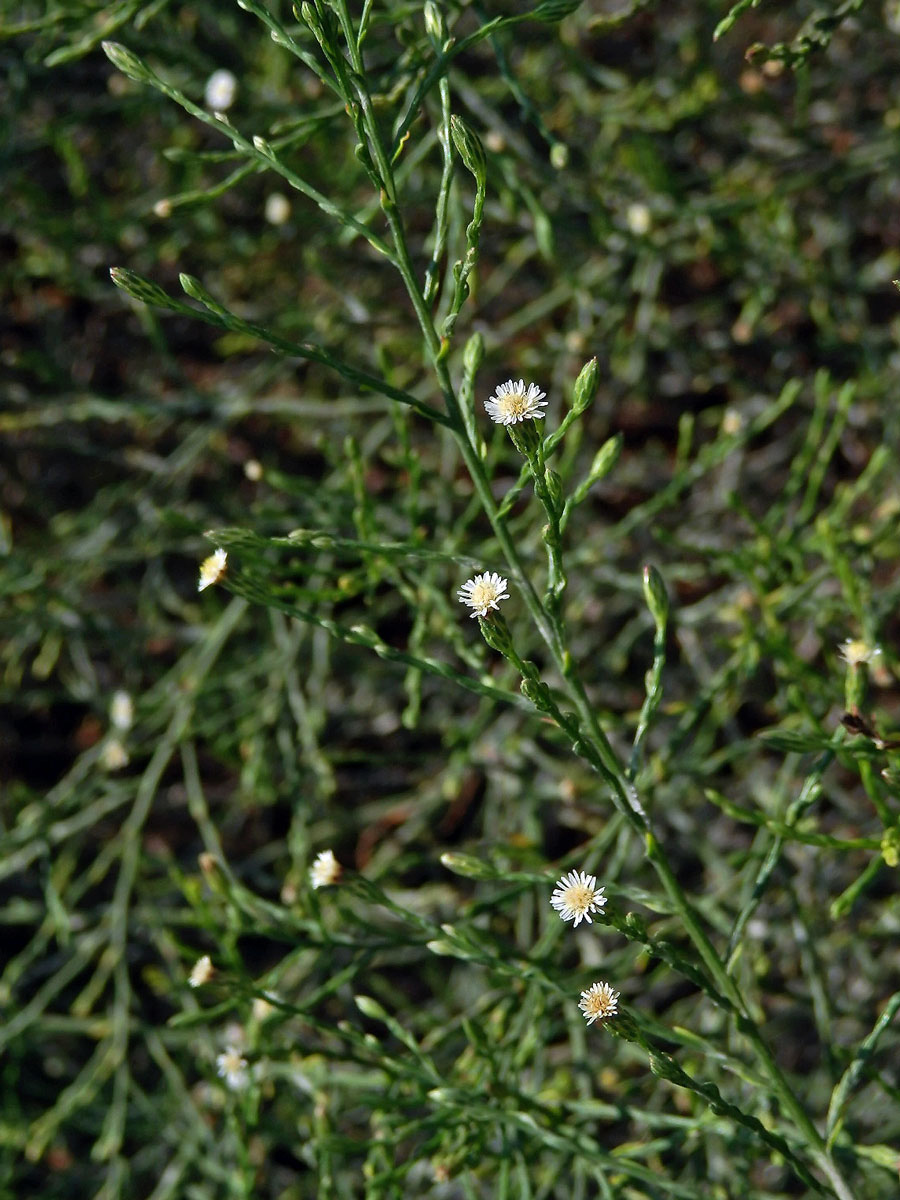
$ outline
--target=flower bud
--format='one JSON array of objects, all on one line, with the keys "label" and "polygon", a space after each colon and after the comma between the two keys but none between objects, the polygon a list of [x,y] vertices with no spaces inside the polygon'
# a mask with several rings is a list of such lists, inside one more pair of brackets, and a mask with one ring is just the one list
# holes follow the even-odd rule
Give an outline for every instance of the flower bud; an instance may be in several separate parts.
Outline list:
[{"label": "flower bud", "polygon": [[651,565],[645,565],[643,573],[643,587],[645,599],[658,630],[663,631],[667,624],[669,612],[669,599],[661,574]]},{"label": "flower bud", "polygon": [[154,78],[152,73],[138,56],[121,44],[113,41],[104,41],[101,46],[108,58],[120,72],[135,81],[146,83],[151,82]]},{"label": "flower bud", "polygon": [[478,182],[483,183],[486,176],[486,161],[483,147],[479,138],[460,117],[453,115],[450,120],[451,135],[455,146],[465,166],[475,177]]},{"label": "flower bud", "polygon": [[595,396],[599,383],[599,366],[595,356],[583,367],[575,383],[573,391],[573,410],[579,414],[583,413],[592,402]]}]

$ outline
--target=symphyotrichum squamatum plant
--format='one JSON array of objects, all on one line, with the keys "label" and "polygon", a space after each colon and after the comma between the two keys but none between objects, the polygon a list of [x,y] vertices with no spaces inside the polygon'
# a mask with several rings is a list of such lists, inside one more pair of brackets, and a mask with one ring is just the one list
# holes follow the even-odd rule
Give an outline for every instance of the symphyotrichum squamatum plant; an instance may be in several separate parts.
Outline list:
[{"label": "symphyotrichum squamatum plant", "polygon": [[0,863],[10,947],[0,971],[4,1178],[10,1194],[168,1200],[440,1197],[635,1200],[881,1200],[897,1191],[896,873],[900,864],[900,741],[897,699],[900,411],[896,391],[896,203],[886,165],[897,155],[898,6],[845,3],[685,5],[367,0],[191,0],[190,5],[120,3],[26,6],[3,29],[24,48],[9,73],[9,304],[4,339],[2,570],[5,806]]}]

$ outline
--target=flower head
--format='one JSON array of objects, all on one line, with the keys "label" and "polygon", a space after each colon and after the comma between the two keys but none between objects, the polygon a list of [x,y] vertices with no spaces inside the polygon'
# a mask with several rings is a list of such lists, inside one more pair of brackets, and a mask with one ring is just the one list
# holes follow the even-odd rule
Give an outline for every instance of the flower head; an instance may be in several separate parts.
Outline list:
[{"label": "flower head", "polygon": [[234,102],[237,91],[237,80],[233,73],[225,69],[218,69],[211,74],[206,83],[204,97],[207,108],[216,111],[226,111]]},{"label": "flower head", "polygon": [[602,913],[606,903],[603,887],[597,887],[595,876],[573,871],[558,881],[550,900],[551,905],[565,921],[573,920],[576,928],[582,919],[592,924],[591,913]]},{"label": "flower head", "polygon": [[228,1045],[223,1053],[217,1056],[216,1063],[218,1075],[225,1080],[226,1084],[233,1090],[241,1090],[246,1087],[249,1080],[248,1063],[236,1045]]},{"label": "flower head", "polygon": [[316,889],[335,884],[339,881],[342,870],[341,864],[337,861],[332,851],[329,849],[318,854],[310,871],[310,880],[312,888]]},{"label": "flower head", "polygon": [[128,765],[130,758],[128,752],[119,737],[111,737],[106,742],[101,753],[101,761],[104,768],[109,771],[117,771]]},{"label": "flower head", "polygon": [[195,988],[202,986],[210,981],[215,973],[215,969],[209,955],[204,955],[197,960],[192,969],[189,976],[188,981],[190,987]]},{"label": "flower head", "polygon": [[589,1025],[596,1020],[603,1020],[616,1015],[619,995],[607,982],[596,982],[588,989],[582,992],[579,1005]]},{"label": "flower head", "polygon": [[123,690],[118,690],[113,695],[110,707],[110,717],[112,725],[117,729],[124,732],[130,728],[133,722],[133,703],[130,694]]},{"label": "flower head", "polygon": [[466,581],[458,591],[459,601],[473,609],[471,617],[486,617],[491,609],[498,610],[500,601],[510,597],[506,591],[509,582],[497,573],[486,572]]},{"label": "flower head", "polygon": [[202,591],[221,580],[225,573],[227,564],[227,552],[220,548],[202,562],[199,571],[198,591]]},{"label": "flower head", "polygon": [[846,639],[839,647],[839,651],[844,660],[848,665],[855,666],[862,664],[868,664],[882,653],[881,648],[876,645],[872,646],[863,640]]},{"label": "flower head", "polygon": [[505,425],[511,425],[521,421],[532,419],[541,419],[546,415],[541,409],[548,403],[544,394],[535,383],[530,383],[527,387],[521,378],[518,382],[511,380],[498,386],[493,396],[485,402],[485,409],[493,422]]}]

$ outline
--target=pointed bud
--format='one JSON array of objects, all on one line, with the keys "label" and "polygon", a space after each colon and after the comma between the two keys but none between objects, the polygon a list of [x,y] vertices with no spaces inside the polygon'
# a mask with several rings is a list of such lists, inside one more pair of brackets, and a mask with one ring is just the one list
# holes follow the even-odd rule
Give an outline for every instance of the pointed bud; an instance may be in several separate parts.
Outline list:
[{"label": "pointed bud", "polygon": [[460,117],[453,115],[450,121],[451,135],[455,146],[465,166],[475,177],[478,182],[483,184],[486,176],[486,161],[483,147],[479,138]]},{"label": "pointed bud", "polygon": [[592,402],[599,386],[599,366],[595,356],[583,367],[575,383],[573,391],[573,410],[579,414],[583,413]]},{"label": "pointed bud", "polygon": [[643,573],[643,587],[645,599],[658,631],[664,631],[667,624],[669,612],[669,600],[665,585],[661,575],[652,565],[645,565]]},{"label": "pointed bud", "polygon": [[111,41],[103,41],[102,49],[114,66],[123,74],[135,81],[146,83],[152,82],[154,78],[153,74],[138,56],[121,44]]},{"label": "pointed bud", "polygon": [[482,365],[485,355],[484,338],[480,332],[474,332],[467,342],[464,351],[464,368],[466,373],[470,378],[474,377]]}]

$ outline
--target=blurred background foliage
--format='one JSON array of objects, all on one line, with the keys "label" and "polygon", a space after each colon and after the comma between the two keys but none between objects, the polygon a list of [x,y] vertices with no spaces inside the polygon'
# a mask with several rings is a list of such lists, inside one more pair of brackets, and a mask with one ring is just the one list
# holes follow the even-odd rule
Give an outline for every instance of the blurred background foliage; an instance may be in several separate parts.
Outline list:
[{"label": "blurred background foliage", "polygon": [[[542,871],[590,838],[595,866],[625,907],[646,879],[641,858],[566,745],[520,705],[472,693],[354,645],[350,629],[362,621],[391,646],[515,693],[516,683],[463,619],[452,593],[473,569],[504,569],[447,433],[317,364],[277,356],[257,340],[134,303],[110,284],[109,266],[129,267],[177,297],[186,271],[235,312],[292,340],[310,342],[440,407],[400,279],[372,248],[161,95],[120,75],[99,51],[102,38],[120,40],[198,105],[214,70],[232,71],[238,90],[228,116],[244,134],[266,136],[306,181],[379,230],[379,213],[341,101],[236,4],[124,2],[7,4],[0,20],[3,106],[0,310],[3,861],[2,1185],[10,1196],[396,1195],[800,1195],[790,1172],[711,1118],[690,1119],[624,1048],[592,1050],[559,999],[512,982],[489,965],[448,967],[424,947],[442,920],[469,920],[515,958],[554,917],[540,888],[461,884],[439,864],[443,850],[465,848],[514,869]],[[476,391],[479,402],[510,375],[536,379],[551,397],[547,427],[558,424],[578,369],[596,354],[603,373],[597,401],[563,446],[560,473],[577,482],[607,437],[625,439],[618,467],[577,509],[569,528],[572,645],[614,738],[632,731],[652,650],[639,570],[657,562],[674,598],[664,706],[644,775],[656,822],[711,926],[726,939],[779,821],[813,767],[755,736],[775,725],[824,747],[838,727],[846,692],[836,644],[851,636],[882,645],[870,703],[879,730],[900,724],[898,297],[891,281],[900,273],[900,12],[896,3],[750,5],[715,39],[729,5],[698,0],[624,4],[587,0],[558,24],[526,20],[466,48],[448,72],[452,109],[482,136],[489,170],[478,270],[450,361],[458,378],[463,338],[480,330],[488,351]],[[867,757],[823,762],[812,831],[836,844],[781,843],[738,970],[758,992],[781,1061],[800,1076],[814,1114],[898,981],[896,876],[875,849],[897,811],[896,777],[884,782]],[[385,129],[397,126],[434,54],[418,3],[372,4],[365,57]],[[692,1027],[693,990],[656,957],[603,935],[559,954],[586,987],[597,960],[622,993],[668,1024]],[[889,1196],[900,1117],[896,1053],[865,1067],[849,1137],[860,1196]],[[348,541],[233,550],[258,582],[346,635],[195,586],[211,527],[278,536],[303,527]],[[398,167],[413,258],[424,275],[442,169],[437,88],[414,118]],[[363,990],[402,1012],[443,1078],[468,1091],[445,1111],[426,1099],[434,1079],[396,1074],[363,1043],[352,993]],[[232,1106],[216,1084],[214,1061],[229,1017],[269,1066],[261,1102]],[[414,916],[372,917],[365,892],[310,895],[305,877],[314,852],[327,846]],[[170,1027],[169,1018],[201,1007],[184,982],[194,958],[208,950],[227,972],[207,1019]],[[518,4],[446,3],[439,7],[458,39]],[[450,193],[450,260],[463,248],[472,180],[459,170]],[[540,571],[540,521],[525,494],[510,514],[518,542]],[[520,464],[500,433],[488,448],[498,499],[516,480]],[[271,1026],[248,1015],[260,978],[292,1004]],[[364,548],[399,540],[456,558],[409,561]],[[116,689],[134,697],[135,724],[120,736],[109,722]],[[516,643],[540,662],[532,630],[511,604]],[[285,3],[269,8],[315,51]],[[202,851],[225,863],[226,879],[197,865]],[[744,820],[713,805],[708,790],[743,808]],[[588,1141],[558,1140],[561,1118]]]}]

